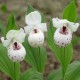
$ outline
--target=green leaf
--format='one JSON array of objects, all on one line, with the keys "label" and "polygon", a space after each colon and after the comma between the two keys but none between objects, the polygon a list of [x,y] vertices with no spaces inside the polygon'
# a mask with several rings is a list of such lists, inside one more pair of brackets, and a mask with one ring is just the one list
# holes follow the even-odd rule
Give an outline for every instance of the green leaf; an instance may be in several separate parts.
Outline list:
[{"label": "green leaf", "polygon": [[0,31],[1,35],[4,34],[4,30],[5,28],[2,22],[0,20]]},{"label": "green leaf", "polygon": [[19,63],[15,63],[15,67],[14,64],[10,59],[9,59],[7,54],[8,54],[6,50],[2,45],[1,43],[0,45],[0,70],[6,74],[10,77],[13,79],[11,80],[19,80],[19,74],[20,64]]},{"label": "green leaf", "polygon": [[27,10],[27,14],[28,14],[33,11],[35,11],[35,9],[30,5],[29,5]]},{"label": "green leaf", "polygon": [[21,78],[19,79],[22,80],[42,80],[43,78],[42,73],[38,72],[34,69],[29,69],[29,70],[22,74]]},{"label": "green leaf", "polygon": [[75,36],[72,40],[73,47],[74,46],[78,44],[80,40],[80,36]]},{"label": "green leaf", "polygon": [[40,22],[45,23],[46,19],[43,13],[41,13],[42,19],[42,21]]},{"label": "green leaf", "polygon": [[5,13],[6,13],[8,9],[7,10],[7,5],[6,4],[2,4],[1,9],[2,12]]},{"label": "green leaf", "polygon": [[26,57],[25,61],[26,59],[26,63],[27,62],[33,66],[37,71],[42,72],[43,72],[45,67],[47,56],[45,49],[42,47],[36,48],[32,48],[29,44],[27,40],[27,38],[23,44],[25,48],[27,53]]},{"label": "green leaf", "polygon": [[[65,80],[80,80],[80,62],[78,61],[74,61],[74,62],[70,64],[66,72],[65,76]],[[62,78],[61,72],[62,72],[61,68],[53,72],[49,75],[47,80],[61,80]]]},{"label": "green leaf", "polygon": [[69,2],[74,1],[75,5],[77,5],[77,0],[72,0]]},{"label": "green leaf", "polygon": [[76,22],[80,23],[80,16],[78,16],[76,20]]},{"label": "green leaf", "polygon": [[76,61],[72,63],[69,67],[66,74],[65,79],[66,80],[80,80],[80,62],[78,61]]},{"label": "green leaf", "polygon": [[55,70],[49,74],[48,78],[46,79],[49,80],[62,80],[62,72],[61,68],[57,70]]},{"label": "green leaf", "polygon": [[74,1],[72,1],[64,10],[63,15],[63,19],[66,19],[72,22],[74,22],[76,19],[77,15],[76,11],[77,13],[76,8]]},{"label": "green leaf", "polygon": [[65,74],[65,73],[69,63],[70,63],[70,62],[72,58],[73,52],[72,45],[70,44],[64,48],[61,48],[56,45],[54,40],[53,37],[55,31],[55,27],[54,29],[53,25],[51,20],[50,25],[50,26],[47,32],[46,38],[48,46],[53,52],[56,56],[60,62],[62,66],[62,72],[63,70],[62,74],[63,72],[63,78]]},{"label": "green leaf", "polygon": [[14,30],[18,29],[15,22],[14,15],[12,13],[9,18],[7,26],[5,32],[5,36],[9,30],[16,29]]}]

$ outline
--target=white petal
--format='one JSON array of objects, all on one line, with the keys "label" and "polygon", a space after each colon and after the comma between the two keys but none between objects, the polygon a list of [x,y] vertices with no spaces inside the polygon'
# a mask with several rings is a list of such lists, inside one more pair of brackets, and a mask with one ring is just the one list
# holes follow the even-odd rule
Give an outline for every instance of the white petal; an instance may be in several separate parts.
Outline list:
[{"label": "white petal", "polygon": [[68,22],[68,26],[71,30],[73,32],[77,31],[78,27],[79,27],[79,23]]},{"label": "white petal", "polygon": [[24,30],[22,29],[18,30],[11,30],[7,33],[6,38],[10,40],[14,40],[15,39],[19,42],[21,43],[24,42],[25,36]]},{"label": "white petal", "polygon": [[38,26],[40,30],[44,32],[48,31],[47,30],[47,24],[45,23],[41,23],[38,25],[36,25],[37,28]]},{"label": "white petal", "polygon": [[56,28],[63,27],[63,23],[64,24],[69,22],[65,19],[61,20],[63,19],[54,18],[52,19],[53,23],[53,26]]},{"label": "white petal", "polygon": [[19,46],[20,44],[21,49],[19,50],[14,50],[13,48],[13,44],[10,44],[9,48],[8,49],[8,55],[10,59],[14,62],[19,62],[24,60],[26,54],[26,50],[25,49],[21,43],[18,43]]},{"label": "white petal", "polygon": [[32,12],[27,15],[26,16],[25,21],[27,25],[32,25],[39,24],[41,21],[41,16],[39,12],[37,11],[33,11],[35,12]]},{"label": "white petal", "polygon": [[4,40],[4,37],[1,37],[1,39],[3,46],[7,48],[9,45],[11,41],[12,40]]},{"label": "white petal", "polygon": [[14,38],[19,42],[22,43],[24,42],[25,36],[24,30],[22,28],[18,31],[16,32],[18,33],[16,33]]},{"label": "white petal", "polygon": [[68,34],[66,35],[62,34],[58,31],[60,31],[60,28],[59,28],[55,31],[54,36],[55,44],[56,44],[60,47],[64,47],[69,44],[70,44],[70,43],[72,39],[72,34],[70,30],[68,28]]},{"label": "white petal", "polygon": [[24,27],[24,29],[27,36],[32,30],[33,30],[34,26],[28,26]]},{"label": "white petal", "polygon": [[42,31],[38,30],[38,33],[34,33],[33,31],[29,34],[28,39],[29,44],[33,47],[37,47],[41,46],[44,42],[44,33]]},{"label": "white petal", "polygon": [[8,31],[8,32],[6,36],[7,39],[11,39],[12,40],[16,34],[18,30],[12,30]]}]

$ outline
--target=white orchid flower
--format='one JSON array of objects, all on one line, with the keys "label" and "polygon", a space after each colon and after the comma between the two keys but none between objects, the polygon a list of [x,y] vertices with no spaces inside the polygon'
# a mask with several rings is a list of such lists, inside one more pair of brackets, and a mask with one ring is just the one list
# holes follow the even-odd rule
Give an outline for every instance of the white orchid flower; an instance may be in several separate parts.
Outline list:
[{"label": "white orchid flower", "polygon": [[[35,11],[30,13],[26,16],[25,21],[27,25],[28,26],[24,27],[24,29],[27,35],[30,35],[28,37],[28,41],[29,43],[32,47],[37,47],[42,45],[44,41],[44,36],[43,32],[46,32],[47,30],[47,24],[45,23],[41,23],[41,18],[42,20],[40,13],[37,11]],[[39,41],[39,37],[42,41],[42,42]],[[36,36],[36,37],[35,38],[35,36]],[[36,46],[34,46],[34,45],[35,45]]]},{"label": "white orchid flower", "polygon": [[29,44],[33,47],[37,47],[42,45],[44,42],[44,34],[41,30],[37,29],[34,29],[34,31],[33,29],[29,35],[28,40]]},{"label": "white orchid flower", "polygon": [[63,19],[54,18],[52,19],[53,23],[53,25],[56,29],[57,27],[57,29],[54,34],[54,39],[57,45],[61,47],[64,47],[70,43],[71,43],[72,37],[72,33],[77,31],[78,27],[79,27],[79,23],[74,23],[69,21],[65,19],[61,20]]},{"label": "white orchid flower", "polygon": [[21,30],[11,30],[7,33],[6,37],[6,41],[3,36],[2,38],[1,36],[1,40],[2,42],[4,47],[6,47],[8,51],[8,55],[11,60],[15,62],[19,62],[23,60],[25,57],[26,53],[25,49],[22,44],[23,43],[25,38],[25,34],[23,29],[19,29]]}]

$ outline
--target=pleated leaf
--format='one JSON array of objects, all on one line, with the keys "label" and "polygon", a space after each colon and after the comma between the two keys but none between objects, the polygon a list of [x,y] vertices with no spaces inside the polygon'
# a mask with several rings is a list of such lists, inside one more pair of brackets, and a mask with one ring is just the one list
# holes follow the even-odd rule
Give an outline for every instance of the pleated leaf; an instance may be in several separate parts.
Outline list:
[{"label": "pleated leaf", "polygon": [[[80,80],[80,62],[78,61],[74,61],[74,62],[70,64],[66,72],[65,76],[65,80]],[[47,80],[61,80],[62,79],[62,75],[61,72],[62,72],[61,68],[59,69],[55,71],[54,71],[49,75]]]},{"label": "pleated leaf", "polygon": [[62,80],[62,69],[61,68],[57,70],[55,70],[49,74],[48,78],[46,79],[49,80]]},{"label": "pleated leaf", "polygon": [[3,24],[0,20],[0,35],[4,34],[4,29],[5,29]]},{"label": "pleated leaf", "polygon": [[16,29],[14,30],[18,29],[16,25],[13,13],[12,13],[9,18],[8,21],[8,22],[5,32],[5,36],[6,34],[9,30]]},{"label": "pleated leaf", "polygon": [[28,70],[24,73],[22,74],[20,80],[42,80],[43,78],[43,77],[42,73],[38,72],[34,69],[30,69]]},{"label": "pleated leaf", "polygon": [[28,14],[33,11],[35,11],[35,9],[30,5],[29,5],[27,10],[27,14]]},{"label": "pleated leaf", "polygon": [[66,19],[72,22],[74,22],[76,19],[77,15],[75,3],[73,0],[64,10],[63,15],[63,19]]}]

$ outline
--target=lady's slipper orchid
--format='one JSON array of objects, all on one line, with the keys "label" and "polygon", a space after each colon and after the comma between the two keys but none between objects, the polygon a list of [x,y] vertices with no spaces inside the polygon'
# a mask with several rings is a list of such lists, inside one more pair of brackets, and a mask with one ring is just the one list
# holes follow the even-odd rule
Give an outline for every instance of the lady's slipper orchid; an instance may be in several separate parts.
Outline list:
[{"label": "lady's slipper orchid", "polygon": [[27,35],[30,35],[28,37],[28,41],[31,46],[34,47],[38,47],[42,45],[44,41],[44,33],[42,33],[47,31],[47,24],[45,23],[41,23],[41,16],[39,12],[37,11],[35,11],[30,13],[26,16],[25,20],[27,25],[28,26],[24,27],[24,29]]},{"label": "lady's slipper orchid", "polygon": [[54,27],[57,28],[57,29],[54,34],[54,39],[56,43],[59,47],[64,47],[70,43],[72,39],[72,33],[76,31],[77,31],[78,27],[79,27],[79,23],[74,23],[69,21],[65,19],[62,20],[57,18],[54,18],[52,19]]},{"label": "lady's slipper orchid", "polygon": [[29,44],[33,47],[37,47],[43,44],[44,40],[44,33],[40,30],[36,28],[30,32],[28,39]]},{"label": "lady's slipper orchid", "polygon": [[7,48],[8,52],[8,55],[11,60],[15,62],[19,62],[23,60],[25,58],[26,52],[26,51],[22,44],[23,43],[25,38],[25,34],[23,29],[19,29],[21,30],[11,30],[7,33],[6,38],[6,39],[5,41],[3,36],[1,39],[1,40],[3,44],[3,46]]}]

